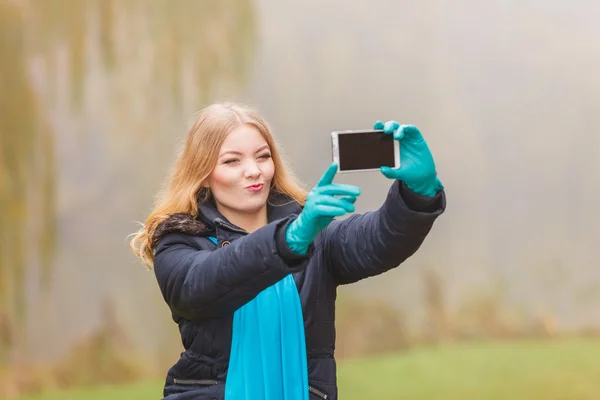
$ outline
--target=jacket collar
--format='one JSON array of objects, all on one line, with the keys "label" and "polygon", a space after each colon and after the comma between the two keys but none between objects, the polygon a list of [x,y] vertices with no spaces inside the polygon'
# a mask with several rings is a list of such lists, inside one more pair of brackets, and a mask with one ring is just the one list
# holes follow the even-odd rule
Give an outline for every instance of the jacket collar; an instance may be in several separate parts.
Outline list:
[{"label": "jacket collar", "polygon": [[[301,206],[291,197],[278,192],[272,192],[269,196],[267,203],[267,219],[269,223],[289,216],[293,214],[298,215],[302,210]],[[216,231],[218,227],[225,228],[229,230],[242,233],[246,233],[244,230],[227,220],[217,209],[216,204],[212,196],[208,200],[198,203],[199,211],[199,217],[212,231]]]}]

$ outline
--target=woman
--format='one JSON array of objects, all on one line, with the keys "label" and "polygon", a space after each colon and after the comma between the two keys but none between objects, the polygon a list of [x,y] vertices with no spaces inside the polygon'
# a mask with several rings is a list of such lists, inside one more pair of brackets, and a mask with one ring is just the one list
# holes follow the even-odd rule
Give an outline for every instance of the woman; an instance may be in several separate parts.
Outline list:
[{"label": "woman", "polygon": [[383,205],[378,210],[338,220],[334,218],[354,211],[353,204],[360,192],[358,187],[331,183],[338,167],[332,164],[316,186],[307,195],[288,173],[266,122],[254,110],[235,104],[213,104],[202,111],[191,129],[165,188],[144,227],[131,242],[132,248],[148,267],[153,267],[162,293],[180,330],[184,350],[178,362],[169,369],[163,395],[169,399],[337,399],[334,312],[337,286],[380,274],[399,265],[416,251],[445,207],[444,189],[437,176],[432,156],[418,129],[391,121],[374,125],[401,142],[401,169],[382,167],[381,172],[394,181]]}]

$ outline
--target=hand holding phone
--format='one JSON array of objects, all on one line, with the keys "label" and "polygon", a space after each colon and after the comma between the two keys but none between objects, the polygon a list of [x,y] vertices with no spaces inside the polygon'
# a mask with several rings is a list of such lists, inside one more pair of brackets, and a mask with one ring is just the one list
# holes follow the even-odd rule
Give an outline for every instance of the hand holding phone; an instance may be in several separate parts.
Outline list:
[{"label": "hand holding phone", "polygon": [[411,191],[424,196],[434,197],[443,186],[438,177],[433,157],[426,142],[418,128],[411,125],[401,125],[395,121],[388,121],[384,123],[377,120],[373,130],[355,130],[335,131],[331,133],[332,155],[333,161],[339,165],[338,172],[342,173],[379,170],[388,178],[403,181]]},{"label": "hand holding phone", "polygon": [[401,156],[401,167],[394,169],[384,166],[381,167],[381,171],[387,178],[399,180],[403,181],[411,191],[422,196],[433,197],[444,187],[438,178],[434,159],[426,142],[418,128],[411,125],[401,125],[395,121],[389,121],[385,123],[378,121],[373,128],[378,129],[383,129],[384,133],[393,137],[395,142],[400,142]]}]

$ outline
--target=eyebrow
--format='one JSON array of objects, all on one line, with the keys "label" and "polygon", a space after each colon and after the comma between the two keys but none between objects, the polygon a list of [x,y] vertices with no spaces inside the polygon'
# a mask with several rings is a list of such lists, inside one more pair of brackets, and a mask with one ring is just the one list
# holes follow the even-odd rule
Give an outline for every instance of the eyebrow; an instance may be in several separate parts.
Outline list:
[{"label": "eyebrow", "polygon": [[[237,155],[242,155],[242,153],[238,151],[232,150],[228,150],[230,151],[226,151],[220,154],[219,157],[221,157],[228,154]],[[257,153],[266,149],[269,149],[269,145],[267,144],[257,149],[255,153]]]}]

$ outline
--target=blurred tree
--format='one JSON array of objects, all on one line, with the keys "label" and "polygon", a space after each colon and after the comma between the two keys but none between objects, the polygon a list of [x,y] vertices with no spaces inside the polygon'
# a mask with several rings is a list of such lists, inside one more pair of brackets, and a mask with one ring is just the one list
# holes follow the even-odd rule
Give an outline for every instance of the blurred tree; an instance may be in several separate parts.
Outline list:
[{"label": "blurred tree", "polygon": [[[34,58],[44,64],[49,82],[59,85],[57,61],[59,51],[66,52],[70,105],[79,110],[86,102],[86,80],[94,60],[90,59],[90,48],[99,48],[102,68],[113,71],[127,60],[138,55],[140,47],[149,48],[152,56],[149,65],[152,80],[161,93],[171,93],[175,102],[182,100],[183,92],[182,74],[186,66],[192,70],[195,86],[193,90],[199,104],[206,101],[219,77],[226,76],[228,84],[239,85],[243,81],[255,40],[255,23],[251,0],[229,0],[216,2],[200,0],[133,0],[126,2],[111,0],[22,0],[0,2],[0,365],[17,361],[23,356],[23,350],[17,341],[23,337],[25,316],[27,308],[27,281],[38,265],[42,282],[49,282],[56,236],[55,163],[53,133],[30,65]],[[136,96],[143,98],[148,93],[138,92]]]},{"label": "blurred tree", "polygon": [[43,271],[47,273],[54,246],[54,183],[52,143],[49,130],[27,73],[27,50],[25,45],[23,16],[17,5],[11,2],[0,2],[0,224],[0,362],[6,362],[9,350],[21,336],[15,327],[22,323],[25,306],[25,279],[27,262],[38,261],[44,266]]}]

